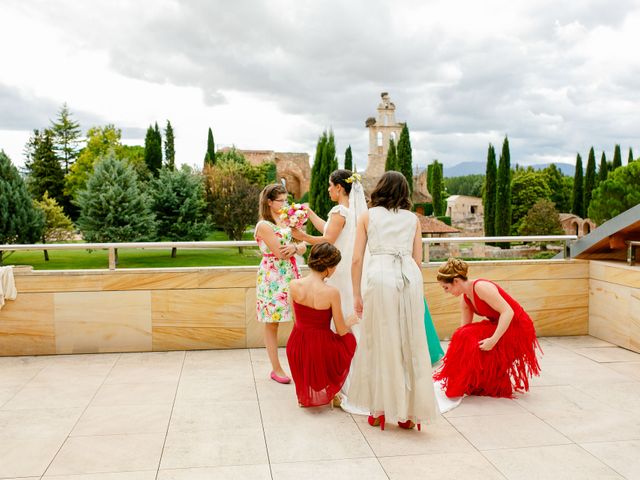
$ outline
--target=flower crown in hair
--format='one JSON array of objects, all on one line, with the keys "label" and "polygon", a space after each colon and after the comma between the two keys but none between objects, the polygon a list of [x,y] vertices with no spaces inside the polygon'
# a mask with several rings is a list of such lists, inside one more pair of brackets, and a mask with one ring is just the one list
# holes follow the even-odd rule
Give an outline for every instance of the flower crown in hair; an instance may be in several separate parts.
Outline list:
[{"label": "flower crown in hair", "polygon": [[353,173],[351,176],[346,179],[345,178],[345,182],[351,184],[355,182],[356,183],[361,183],[361,175],[357,173]]}]

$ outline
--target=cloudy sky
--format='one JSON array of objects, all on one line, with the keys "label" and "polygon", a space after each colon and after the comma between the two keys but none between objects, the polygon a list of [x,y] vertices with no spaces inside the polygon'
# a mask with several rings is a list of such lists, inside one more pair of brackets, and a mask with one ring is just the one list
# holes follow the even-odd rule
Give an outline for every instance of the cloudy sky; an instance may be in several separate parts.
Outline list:
[{"label": "cloudy sky", "polygon": [[585,157],[591,145],[611,158],[615,143],[621,144],[625,163],[629,146],[640,156],[640,54],[640,0],[520,1],[383,0],[317,1],[295,0],[83,0],[1,0],[0,11],[0,145],[18,166],[23,164],[22,151],[31,129],[46,127],[65,101],[83,128],[111,123],[122,129],[124,144],[142,144],[147,126],[156,121],[163,127],[169,118],[176,132],[177,162],[201,165],[208,127],[212,127],[217,146],[307,152],[313,157],[316,140],[326,127],[334,130],[340,159],[350,143],[359,169],[366,167],[368,136],[363,122],[374,114],[382,91],[388,91],[397,108],[397,120],[409,122],[415,164],[423,165],[437,158],[448,166],[465,161],[485,161],[488,143],[500,146],[505,133],[510,137],[512,163],[574,162],[577,151]]}]

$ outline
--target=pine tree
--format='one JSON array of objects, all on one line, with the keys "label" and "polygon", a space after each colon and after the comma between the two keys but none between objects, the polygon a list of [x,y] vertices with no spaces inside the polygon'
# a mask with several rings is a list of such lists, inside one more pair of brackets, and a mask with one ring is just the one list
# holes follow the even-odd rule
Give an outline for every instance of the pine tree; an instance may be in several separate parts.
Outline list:
[{"label": "pine tree", "polygon": [[432,198],[433,212],[434,216],[442,216],[444,213],[443,182],[443,170],[442,165],[435,159],[432,165],[432,180],[431,178],[432,186],[430,191]]},{"label": "pine tree", "polygon": [[154,215],[150,209],[151,202],[146,194],[140,191],[135,172],[126,162],[117,159],[111,151],[105,158],[97,163],[93,174],[88,178],[86,189],[79,191],[77,201],[81,212],[77,223],[85,239],[89,242],[134,242],[152,240],[155,236],[155,222]]},{"label": "pine tree", "polygon": [[79,145],[82,134],[79,123],[72,120],[70,112],[66,103],[64,103],[60,110],[56,121],[52,121],[51,129],[54,136],[54,148],[56,155],[64,164],[64,173],[67,174],[71,165],[74,163],[78,156],[80,151]]},{"label": "pine tree", "polygon": [[346,149],[345,154],[344,169],[352,171],[353,170],[353,166],[352,151],[350,144]]},{"label": "pine tree", "polygon": [[582,161],[580,154],[577,154],[572,197],[572,208],[571,212],[581,218],[584,218],[584,183]]},{"label": "pine tree", "polygon": [[495,154],[495,150],[493,145],[489,144],[487,156],[487,162],[483,195],[484,219],[484,236],[495,236],[496,195],[497,168]]},{"label": "pine tree", "polygon": [[395,170],[396,172],[398,169],[398,165],[396,147],[393,138],[390,138],[389,146],[385,166],[385,171]]},{"label": "pine tree", "polygon": [[169,170],[175,170],[175,159],[174,132],[171,124],[168,119],[165,130],[165,164]]},{"label": "pine tree", "polygon": [[[46,191],[41,200],[34,201],[36,206],[42,213],[44,218],[44,226],[41,238],[42,244],[47,243],[64,241],[69,240],[73,237],[74,231],[74,227],[69,217],[65,215],[63,208],[58,204],[54,198],[50,198]],[[44,257],[45,261],[49,261],[48,250],[44,250]]]},{"label": "pine tree", "polygon": [[145,163],[150,172],[156,177],[162,165],[162,153],[161,138],[157,123],[156,122],[155,127],[151,126],[148,128],[145,139]]},{"label": "pine tree", "polygon": [[[34,206],[23,180],[18,171],[4,151],[0,149],[0,244],[34,243],[40,239],[44,223],[43,216]],[[0,250],[0,265],[3,259],[3,252]]]},{"label": "pine tree", "polygon": [[[510,154],[508,138],[505,136],[503,143],[501,156],[500,157],[497,172],[496,191],[495,222],[495,236],[509,236],[511,228],[511,179]],[[508,248],[511,246],[507,243],[500,243],[500,248]]]},{"label": "pine tree", "polygon": [[76,159],[80,151],[80,147],[82,132],[79,123],[75,121],[71,118],[71,114],[65,102],[60,109],[57,117],[55,121],[51,120],[51,124],[50,129],[53,133],[54,141],[54,150],[63,167],[64,172],[68,173],[71,166]]},{"label": "pine tree", "polygon": [[602,154],[598,172],[598,184],[606,180],[608,176],[609,168],[606,158],[605,152],[603,150]]},{"label": "pine tree", "polygon": [[612,171],[622,166],[621,153],[620,145],[616,144],[615,146],[612,167]]},{"label": "pine tree", "polygon": [[204,164],[212,166],[216,164],[215,151],[215,146],[213,134],[211,128],[208,128],[207,148],[204,159]]},{"label": "pine tree", "polygon": [[404,175],[407,180],[409,185],[410,193],[413,193],[413,176],[412,153],[409,131],[406,122],[403,126],[397,146],[396,153],[397,160],[396,161],[397,169]]},{"label": "pine tree", "polygon": [[45,192],[48,192],[50,197],[56,200],[59,205],[65,203],[65,198],[63,193],[65,180],[63,169],[54,150],[54,133],[49,128],[41,132],[35,130],[27,145],[27,149],[31,149],[24,164],[28,173],[27,186],[33,198],[37,200],[42,199]]},{"label": "pine tree", "polygon": [[586,169],[585,176],[583,208],[583,212],[586,217],[588,210],[589,206],[591,202],[593,191],[596,186],[596,166],[595,155],[593,147],[592,147],[589,152],[588,160]]}]

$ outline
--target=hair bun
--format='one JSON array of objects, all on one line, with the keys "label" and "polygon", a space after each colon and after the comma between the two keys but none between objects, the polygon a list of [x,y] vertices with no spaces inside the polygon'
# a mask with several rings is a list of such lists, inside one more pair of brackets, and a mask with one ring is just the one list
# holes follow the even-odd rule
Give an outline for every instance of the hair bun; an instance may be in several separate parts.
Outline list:
[{"label": "hair bun", "polygon": [[311,250],[307,264],[310,269],[319,272],[323,272],[332,267],[337,266],[341,259],[340,251],[332,244],[325,242],[313,246]]},{"label": "hair bun", "polygon": [[450,283],[456,278],[461,278],[465,280],[467,279],[468,271],[468,264],[460,258],[450,257],[447,262],[438,269],[438,273],[437,277],[438,281],[443,281]]}]

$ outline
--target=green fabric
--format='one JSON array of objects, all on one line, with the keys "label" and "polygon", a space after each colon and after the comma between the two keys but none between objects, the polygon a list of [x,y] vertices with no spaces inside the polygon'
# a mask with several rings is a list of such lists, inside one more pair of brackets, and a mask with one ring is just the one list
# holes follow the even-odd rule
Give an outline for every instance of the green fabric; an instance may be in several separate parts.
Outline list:
[{"label": "green fabric", "polygon": [[425,307],[424,320],[425,328],[430,356],[432,366],[436,363],[444,356],[444,352],[441,346],[439,338],[435,329],[429,309],[425,297],[424,302]]}]

